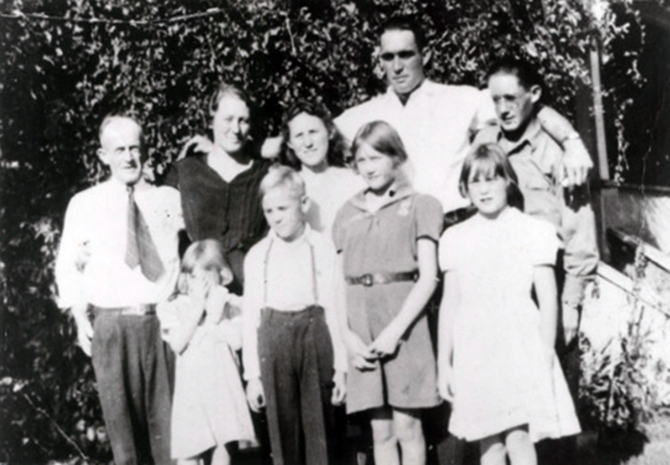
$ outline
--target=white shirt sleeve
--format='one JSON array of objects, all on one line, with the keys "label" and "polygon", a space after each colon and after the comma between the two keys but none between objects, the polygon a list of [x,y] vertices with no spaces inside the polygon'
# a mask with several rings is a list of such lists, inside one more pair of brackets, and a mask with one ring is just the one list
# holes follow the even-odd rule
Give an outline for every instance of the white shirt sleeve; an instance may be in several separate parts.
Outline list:
[{"label": "white shirt sleeve", "polygon": [[335,247],[323,236],[324,243],[322,259],[324,267],[319,292],[325,312],[325,318],[331,337],[333,347],[334,361],[334,367],[336,371],[346,372],[348,367],[346,352],[339,325],[338,312],[343,312],[347,309],[336,307],[342,303],[345,299],[337,299],[335,293],[339,288],[336,280],[338,277],[336,270],[337,265]]},{"label": "white shirt sleeve", "polygon": [[258,352],[258,338],[257,333],[260,322],[261,310],[263,303],[263,284],[262,265],[263,254],[260,248],[267,243],[262,241],[251,249],[245,260],[244,267],[245,283],[242,310],[242,353],[244,368],[244,379],[248,381],[260,377],[260,362]]},{"label": "white shirt sleeve", "polygon": [[86,303],[83,280],[83,268],[86,264],[82,261],[84,250],[87,246],[90,239],[87,224],[87,217],[85,205],[80,194],[73,197],[68,206],[65,217],[63,231],[55,267],[55,276],[58,289],[58,307],[65,309]]},{"label": "white shirt sleeve", "polygon": [[478,91],[477,106],[477,110],[471,129],[475,133],[487,126],[489,126],[497,124],[497,117],[494,104],[488,88],[486,88]]}]

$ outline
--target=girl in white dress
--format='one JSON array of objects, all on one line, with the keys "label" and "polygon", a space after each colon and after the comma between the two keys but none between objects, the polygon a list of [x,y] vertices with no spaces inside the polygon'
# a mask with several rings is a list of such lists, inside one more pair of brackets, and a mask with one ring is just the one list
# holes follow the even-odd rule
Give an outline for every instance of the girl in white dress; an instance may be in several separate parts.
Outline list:
[{"label": "girl in white dress", "polygon": [[233,280],[233,273],[226,260],[221,244],[212,238],[192,243],[184,254],[178,285],[178,293],[172,300],[157,307],[165,339],[177,355],[171,427],[171,456],[181,464],[196,464],[206,457],[212,465],[226,465],[230,463],[230,455],[227,448],[232,442],[255,443],[255,436],[240,375],[236,351],[241,348],[241,333],[240,298],[230,293],[224,286]]},{"label": "girl in white dress", "polygon": [[533,443],[545,438],[555,438],[579,433],[580,429],[568,388],[554,351],[558,304],[554,268],[559,243],[552,225],[521,213],[522,201],[516,176],[503,151],[496,143],[479,146],[466,158],[460,178],[461,194],[470,198],[478,213],[470,219],[447,230],[439,242],[439,261],[444,274],[445,287],[440,310],[438,355],[438,389],[442,397],[453,404],[449,429],[454,435],[480,444],[481,464],[486,465],[504,465],[508,455],[512,465],[534,465],[538,461]]},{"label": "girl in white dress", "polygon": [[329,238],[336,214],[346,201],[359,191],[367,187],[359,175],[346,165],[347,151],[346,143],[334,124],[329,110],[322,104],[305,101],[297,101],[285,115],[282,133],[283,141],[280,157],[280,162],[297,170],[305,183],[307,195],[310,199],[310,206],[307,215],[307,221],[314,230],[325,233]]}]

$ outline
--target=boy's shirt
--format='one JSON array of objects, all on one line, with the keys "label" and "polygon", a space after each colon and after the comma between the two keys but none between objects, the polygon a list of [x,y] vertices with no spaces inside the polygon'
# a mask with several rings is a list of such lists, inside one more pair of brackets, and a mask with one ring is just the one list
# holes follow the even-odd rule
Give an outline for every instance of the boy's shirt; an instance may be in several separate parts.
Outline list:
[{"label": "boy's shirt", "polygon": [[[283,311],[298,311],[316,303],[324,308],[326,320],[333,344],[335,370],[346,371],[347,365],[345,350],[341,340],[336,311],[342,310],[335,307],[336,273],[336,253],[333,244],[323,235],[313,230],[307,224],[304,235],[289,243],[280,238],[272,231],[249,251],[245,260],[245,284],[243,306],[243,346],[244,378],[249,380],[260,377],[257,331],[261,318],[261,309],[267,307]],[[316,284],[313,279],[311,247],[313,247],[316,276]],[[267,271],[264,267],[267,258]]]}]

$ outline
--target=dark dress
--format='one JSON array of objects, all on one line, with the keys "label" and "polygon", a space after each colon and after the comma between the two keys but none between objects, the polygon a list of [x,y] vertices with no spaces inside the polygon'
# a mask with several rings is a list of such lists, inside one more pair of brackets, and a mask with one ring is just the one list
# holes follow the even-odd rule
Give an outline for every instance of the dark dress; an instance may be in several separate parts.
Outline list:
[{"label": "dark dress", "polygon": [[266,234],[268,227],[263,214],[259,186],[270,165],[269,161],[262,159],[255,159],[251,167],[238,175],[230,182],[226,182],[207,163],[207,155],[199,153],[178,161],[168,173],[165,183],[180,190],[183,213],[187,232],[190,240],[217,239],[221,242],[225,250],[235,278],[230,290],[241,295],[243,287],[243,261],[248,250]]}]

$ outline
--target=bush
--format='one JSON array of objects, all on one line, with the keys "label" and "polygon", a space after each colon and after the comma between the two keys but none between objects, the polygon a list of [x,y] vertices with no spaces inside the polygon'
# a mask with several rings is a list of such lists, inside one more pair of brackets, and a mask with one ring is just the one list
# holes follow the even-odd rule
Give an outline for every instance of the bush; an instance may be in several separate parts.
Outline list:
[{"label": "bush", "polygon": [[[143,121],[150,149],[149,165],[158,182],[185,141],[193,134],[208,132],[207,97],[220,79],[243,86],[255,94],[260,122],[255,137],[260,142],[266,133],[277,133],[282,110],[298,96],[322,99],[336,114],[384,89],[374,61],[376,29],[382,18],[399,11],[418,15],[425,26],[433,55],[428,74],[439,82],[482,85],[487,66],[501,51],[513,49],[537,63],[553,93],[552,106],[571,116],[578,84],[588,83],[586,51],[598,33],[611,38],[612,30],[598,26],[580,1],[545,0],[500,2],[455,0],[341,0],[310,2],[303,0],[158,1],[130,2],[119,0],[2,0],[0,91],[1,176],[0,221],[0,288],[2,292],[2,364],[0,368],[0,414],[3,418],[0,436],[0,461],[31,463],[76,456],[85,461],[106,461],[109,456],[96,397],[89,360],[77,350],[72,320],[54,305],[53,262],[66,204],[73,194],[105,176],[95,157],[97,128],[103,116],[113,110],[130,109]],[[613,62],[625,73],[634,67],[634,50],[619,38]]]}]

